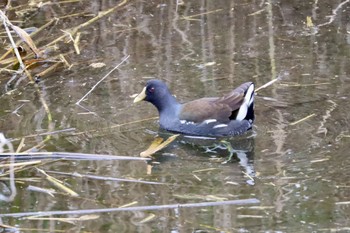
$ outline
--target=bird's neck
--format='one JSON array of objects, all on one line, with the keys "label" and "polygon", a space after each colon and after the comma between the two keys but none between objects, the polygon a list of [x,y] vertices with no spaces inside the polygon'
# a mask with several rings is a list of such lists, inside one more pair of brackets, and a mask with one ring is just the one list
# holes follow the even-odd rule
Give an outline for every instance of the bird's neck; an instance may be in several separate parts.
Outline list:
[{"label": "bird's neck", "polygon": [[171,113],[177,110],[177,109],[180,105],[179,103],[173,95],[166,95],[168,96],[164,96],[164,98],[156,104],[155,105],[157,108],[160,114],[166,113],[164,114]]},{"label": "bird's neck", "polygon": [[169,96],[163,97],[166,98],[156,105],[155,106],[157,107],[159,114],[160,120],[160,124],[162,125],[169,122],[174,120],[175,118],[176,120],[181,108],[181,104],[177,101],[175,97],[171,95],[167,95]]}]

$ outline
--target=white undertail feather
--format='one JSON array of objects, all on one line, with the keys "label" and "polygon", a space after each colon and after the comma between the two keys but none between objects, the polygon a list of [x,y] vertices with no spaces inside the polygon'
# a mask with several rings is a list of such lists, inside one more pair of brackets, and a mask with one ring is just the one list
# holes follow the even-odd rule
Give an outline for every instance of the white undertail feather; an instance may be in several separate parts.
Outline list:
[{"label": "white undertail feather", "polygon": [[251,84],[248,89],[245,96],[242,104],[239,110],[237,115],[236,120],[242,120],[246,117],[249,106],[253,103],[254,99],[254,84]]}]

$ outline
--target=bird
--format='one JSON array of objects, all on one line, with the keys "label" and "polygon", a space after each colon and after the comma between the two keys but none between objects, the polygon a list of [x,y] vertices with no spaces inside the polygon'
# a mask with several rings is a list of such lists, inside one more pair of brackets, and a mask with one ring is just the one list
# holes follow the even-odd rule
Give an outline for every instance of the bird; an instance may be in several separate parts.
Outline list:
[{"label": "bird", "polygon": [[159,115],[159,124],[161,128],[171,132],[194,136],[215,137],[223,137],[240,135],[251,129],[255,118],[254,111],[254,82],[247,82],[242,84],[227,94],[220,97],[208,97],[202,98],[185,103],[181,103],[173,96],[165,83],[161,80],[153,79],[148,81],[143,89],[134,99],[134,103],[145,101],[149,102],[157,108]]}]

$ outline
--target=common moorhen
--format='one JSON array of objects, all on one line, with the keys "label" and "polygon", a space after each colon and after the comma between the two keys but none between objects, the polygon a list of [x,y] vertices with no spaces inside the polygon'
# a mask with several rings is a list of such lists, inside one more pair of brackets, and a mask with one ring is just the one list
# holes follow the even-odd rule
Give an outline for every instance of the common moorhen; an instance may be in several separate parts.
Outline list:
[{"label": "common moorhen", "polygon": [[139,95],[134,99],[134,103],[144,100],[150,102],[158,109],[160,126],[162,128],[169,131],[190,135],[201,136],[214,136],[214,137],[238,135],[243,133],[252,128],[254,118],[254,84],[251,82],[247,82],[241,85],[223,97],[212,97],[199,99],[182,104],[178,102],[174,96],[170,92],[166,84],[159,80],[149,80]]}]

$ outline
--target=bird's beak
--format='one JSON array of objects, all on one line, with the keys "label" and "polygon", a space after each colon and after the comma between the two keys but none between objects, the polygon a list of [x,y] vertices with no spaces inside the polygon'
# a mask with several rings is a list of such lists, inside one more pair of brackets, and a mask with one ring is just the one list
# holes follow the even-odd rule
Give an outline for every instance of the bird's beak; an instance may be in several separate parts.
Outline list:
[{"label": "bird's beak", "polygon": [[136,103],[141,101],[145,99],[146,97],[146,87],[144,87],[140,94],[138,94],[135,98],[133,102]]}]

